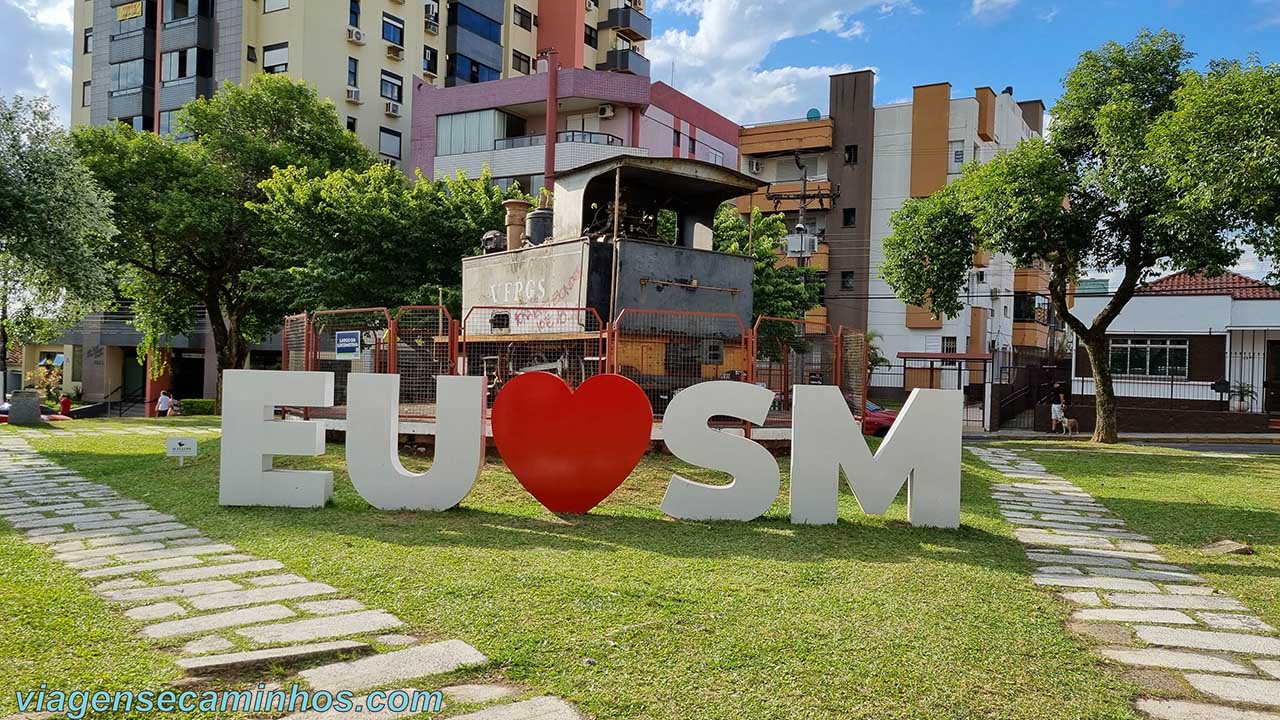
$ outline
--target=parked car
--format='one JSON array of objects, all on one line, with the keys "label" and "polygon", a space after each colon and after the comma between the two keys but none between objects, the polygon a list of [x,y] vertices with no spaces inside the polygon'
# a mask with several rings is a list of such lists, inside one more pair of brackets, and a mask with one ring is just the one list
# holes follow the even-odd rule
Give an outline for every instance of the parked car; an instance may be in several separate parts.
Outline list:
[{"label": "parked car", "polygon": [[886,409],[873,402],[867,402],[866,413],[864,421],[864,433],[880,437],[886,435],[897,417],[896,411]]}]

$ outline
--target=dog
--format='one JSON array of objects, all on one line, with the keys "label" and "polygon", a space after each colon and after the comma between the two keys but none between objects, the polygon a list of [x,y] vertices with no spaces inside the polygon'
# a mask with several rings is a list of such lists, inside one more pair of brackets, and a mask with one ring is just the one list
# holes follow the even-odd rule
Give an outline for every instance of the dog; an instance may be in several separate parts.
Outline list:
[{"label": "dog", "polygon": [[1078,419],[1068,417],[1060,421],[1063,428],[1062,434],[1070,436],[1075,436],[1079,431],[1079,424]]}]

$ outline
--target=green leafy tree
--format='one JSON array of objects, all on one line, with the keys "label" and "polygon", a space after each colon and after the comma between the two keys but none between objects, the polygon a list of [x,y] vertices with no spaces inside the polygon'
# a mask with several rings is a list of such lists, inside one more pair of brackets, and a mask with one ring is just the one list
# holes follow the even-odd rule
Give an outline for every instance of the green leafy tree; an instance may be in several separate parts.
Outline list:
[{"label": "green leafy tree", "polygon": [[[1155,159],[1163,153],[1158,127],[1176,110],[1177,92],[1196,77],[1185,68],[1190,57],[1179,35],[1143,32],[1125,46],[1114,42],[1084,54],[1066,77],[1063,95],[1054,108],[1050,141],[1030,140],[984,165],[967,165],[960,179],[935,195],[907,202],[892,218],[893,234],[885,240],[883,275],[904,302],[930,306],[935,313],[955,317],[964,307],[961,289],[976,248],[1005,253],[1020,267],[1039,262],[1051,272],[1049,292],[1053,308],[1086,348],[1095,384],[1097,419],[1094,442],[1117,441],[1116,405],[1105,333],[1143,281],[1159,267],[1217,273],[1240,258],[1240,241],[1221,209],[1186,203],[1187,195]],[[1092,319],[1077,316],[1069,305],[1069,284],[1087,269],[1122,272],[1123,277],[1104,307]]]},{"label": "green leafy tree", "polygon": [[[811,268],[779,265],[779,249],[783,247],[788,230],[784,216],[780,214],[765,216],[755,207],[749,222],[742,217],[733,203],[726,203],[718,209],[714,222],[713,246],[717,251],[747,255],[755,260],[753,283],[753,315],[793,319],[802,319],[808,311],[819,304],[820,282],[817,271]],[[795,326],[784,326],[774,323],[762,327],[761,351],[776,357],[786,346],[803,351],[805,342],[797,334]]]},{"label": "green leafy tree", "polygon": [[48,341],[88,312],[105,306],[111,301],[111,284],[99,248],[115,234],[110,211],[110,197],[77,159],[65,131],[59,127],[46,100],[0,99],[0,397],[6,391],[8,345],[13,341],[32,343]]},{"label": "green leafy tree", "polygon": [[366,169],[376,161],[355,135],[341,127],[334,104],[320,100],[314,87],[277,75],[256,75],[247,87],[227,83],[212,97],[191,102],[180,113],[176,122],[183,141],[133,131],[123,126],[78,129],[73,136],[77,150],[99,181],[114,192],[118,234],[106,247],[107,253],[122,270],[121,290],[134,301],[135,323],[143,333],[146,352],[163,346],[167,337],[192,331],[195,305],[205,307],[215,345],[219,371],[244,367],[251,343],[279,325],[281,315],[288,309],[275,289],[261,285],[261,269],[292,262],[287,243],[248,206],[267,198],[260,184],[272,177],[275,168],[299,167],[315,177],[336,169]]},{"label": "green leafy tree", "polygon": [[1152,131],[1153,156],[1173,187],[1180,191],[1182,204],[1191,213],[1219,212],[1225,215],[1227,222],[1267,257],[1280,257],[1280,64],[1263,65],[1252,59],[1245,61],[1213,61],[1207,74],[1187,73],[1174,96],[1175,110],[1162,116]]},{"label": "green leafy tree", "polygon": [[488,231],[501,231],[505,225],[504,200],[523,196],[516,186],[506,192],[494,184],[488,172],[473,180],[460,175],[443,181],[430,181],[419,173],[413,181],[389,165],[379,164],[364,170],[341,170],[314,177],[300,167],[283,168],[263,184],[266,201],[250,204],[262,222],[279,233],[279,261],[258,272],[264,284],[282,293],[281,303],[292,297],[301,309],[435,304],[441,290],[450,301],[460,297],[460,269],[462,257],[479,253],[481,237]]}]

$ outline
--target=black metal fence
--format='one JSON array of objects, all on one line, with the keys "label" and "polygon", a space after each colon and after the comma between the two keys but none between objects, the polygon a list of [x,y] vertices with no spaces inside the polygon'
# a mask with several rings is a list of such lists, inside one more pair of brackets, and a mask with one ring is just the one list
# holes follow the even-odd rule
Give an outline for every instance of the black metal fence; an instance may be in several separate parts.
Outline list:
[{"label": "black metal fence", "polygon": [[[1221,377],[1192,379],[1181,372],[1161,376],[1118,374],[1112,378],[1118,407],[1214,411],[1227,411],[1261,413],[1266,407],[1265,387],[1267,383],[1266,353],[1233,352],[1228,354]],[[1071,384],[1072,404],[1092,403],[1095,392],[1095,384],[1091,373],[1086,377],[1073,377]]]}]

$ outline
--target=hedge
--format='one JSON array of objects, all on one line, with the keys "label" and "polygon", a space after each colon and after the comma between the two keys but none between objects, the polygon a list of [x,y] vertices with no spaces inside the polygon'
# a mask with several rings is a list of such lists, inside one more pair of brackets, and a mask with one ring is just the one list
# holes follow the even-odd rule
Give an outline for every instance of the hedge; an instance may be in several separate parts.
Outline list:
[{"label": "hedge", "polygon": [[203,415],[212,415],[216,414],[216,400],[212,399],[187,399],[180,401],[181,409],[182,414],[190,416]]}]

